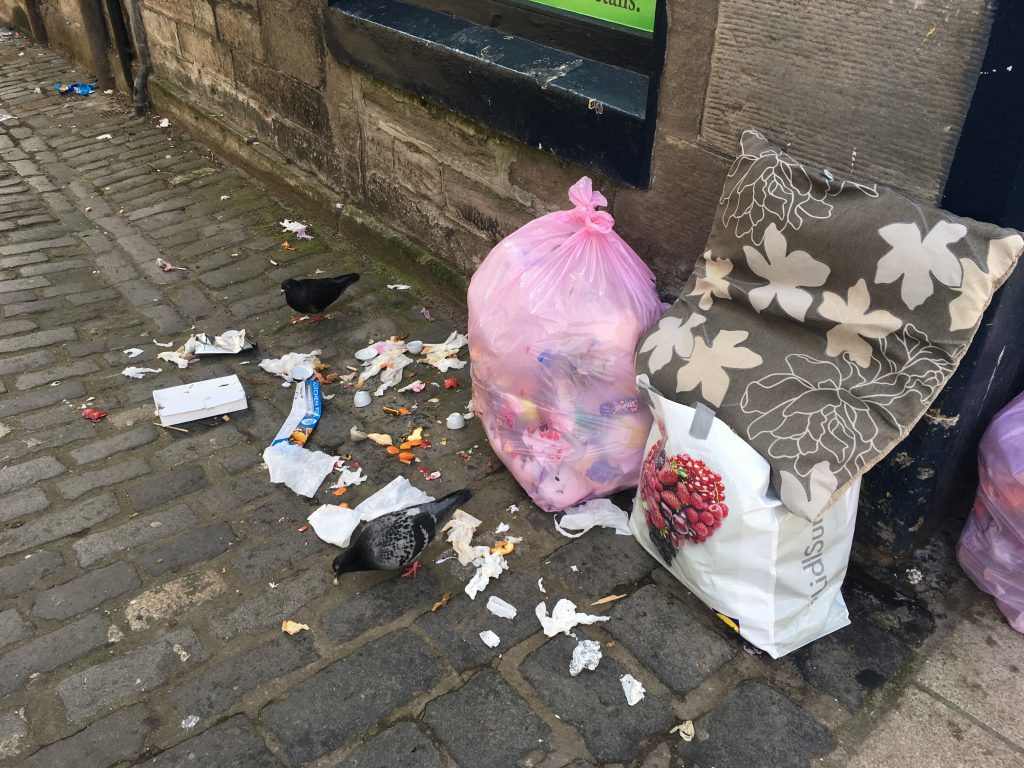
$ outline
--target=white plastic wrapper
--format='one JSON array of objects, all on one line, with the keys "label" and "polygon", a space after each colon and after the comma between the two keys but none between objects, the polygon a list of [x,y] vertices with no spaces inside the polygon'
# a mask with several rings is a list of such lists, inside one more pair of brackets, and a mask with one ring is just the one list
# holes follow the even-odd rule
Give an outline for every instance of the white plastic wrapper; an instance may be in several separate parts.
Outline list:
[{"label": "white plastic wrapper", "polygon": [[633,706],[643,699],[646,692],[644,686],[631,675],[626,673],[620,680],[628,705]]},{"label": "white plastic wrapper", "polygon": [[479,633],[480,638],[488,647],[493,648],[497,647],[500,643],[500,637],[491,630],[486,630]]},{"label": "white plastic wrapper", "polygon": [[263,359],[259,364],[260,368],[268,372],[279,376],[288,381],[292,380],[291,373],[294,368],[301,365],[310,366],[314,365],[317,357],[321,352],[321,350],[312,350],[309,354],[297,353],[289,353],[278,359]]},{"label": "white plastic wrapper", "polygon": [[568,634],[573,627],[582,624],[592,624],[609,620],[608,616],[599,616],[580,613],[576,612],[576,605],[568,599],[563,598],[556,603],[551,613],[548,614],[545,602],[538,603],[535,611],[546,636],[553,637],[560,633]]},{"label": "white plastic wrapper", "polygon": [[294,492],[302,496],[313,497],[327,476],[334,468],[337,458],[319,451],[308,450],[298,445],[283,442],[271,445],[263,451],[263,460],[269,470],[271,482],[284,484]]},{"label": "white plastic wrapper", "polygon": [[416,488],[403,476],[398,476],[387,485],[366,499],[354,508],[348,509],[335,505],[323,505],[308,517],[308,521],[320,539],[340,547],[347,547],[356,528],[360,522],[367,522],[388,513],[433,501],[433,497]]},{"label": "white plastic wrapper", "polygon": [[647,444],[630,525],[637,540],[679,580],[713,610],[733,620],[744,639],[777,658],[849,624],[848,612],[840,590],[847,568],[856,517],[859,480],[818,520],[812,522],[789,511],[769,488],[769,463],[709,410],[698,418],[694,408],[671,401],[647,386],[645,375],[638,380],[653,409],[656,420]]},{"label": "white plastic wrapper", "polygon": [[492,595],[486,604],[487,610],[496,616],[511,620],[515,619],[517,613],[517,609],[509,603],[496,596]]},{"label": "white plastic wrapper", "polygon": [[601,647],[599,641],[587,640],[580,640],[573,652],[569,667],[569,674],[574,677],[579,675],[584,669],[592,671],[596,669],[602,657]]},{"label": "white plastic wrapper", "polygon": [[[602,498],[588,501],[568,509],[559,520],[556,516],[555,523],[556,530],[562,535],[569,538],[578,538],[594,527],[604,527],[614,529],[617,534],[627,536],[632,535],[629,525],[627,513],[607,499]],[[580,531],[573,534],[569,531]]]}]

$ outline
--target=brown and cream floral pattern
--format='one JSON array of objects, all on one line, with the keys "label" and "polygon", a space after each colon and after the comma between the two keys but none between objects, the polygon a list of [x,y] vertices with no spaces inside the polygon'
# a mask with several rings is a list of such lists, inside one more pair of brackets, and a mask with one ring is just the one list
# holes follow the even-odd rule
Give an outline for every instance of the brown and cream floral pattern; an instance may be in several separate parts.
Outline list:
[{"label": "brown and cream floral pattern", "polygon": [[742,136],[740,152],[727,178],[708,245],[680,298],[638,346],[637,367],[662,395],[690,405],[703,403],[759,452],[772,466],[772,485],[785,505],[812,520],[906,435],[947,382],[967,348],[995,289],[1006,279],[1024,249],[1020,233],[954,216],[880,186],[841,179],[831,172],[799,161],[754,130]]}]

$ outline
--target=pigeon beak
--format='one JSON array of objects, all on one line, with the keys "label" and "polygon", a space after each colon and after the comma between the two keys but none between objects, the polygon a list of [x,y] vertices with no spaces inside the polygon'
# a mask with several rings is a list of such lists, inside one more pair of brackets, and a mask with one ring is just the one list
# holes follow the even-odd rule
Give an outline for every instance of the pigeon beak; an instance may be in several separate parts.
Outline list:
[{"label": "pigeon beak", "polygon": [[334,586],[338,586],[339,584],[339,580],[338,576],[336,576],[333,578],[333,582]]}]

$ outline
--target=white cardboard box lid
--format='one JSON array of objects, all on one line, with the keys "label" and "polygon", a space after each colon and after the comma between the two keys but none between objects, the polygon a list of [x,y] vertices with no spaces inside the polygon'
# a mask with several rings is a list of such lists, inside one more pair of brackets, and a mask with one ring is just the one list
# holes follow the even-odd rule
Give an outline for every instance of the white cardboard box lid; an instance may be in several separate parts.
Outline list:
[{"label": "white cardboard box lid", "polygon": [[163,419],[172,419],[190,413],[199,413],[221,409],[240,410],[247,407],[245,391],[236,374],[154,391],[153,395],[159,416]]}]

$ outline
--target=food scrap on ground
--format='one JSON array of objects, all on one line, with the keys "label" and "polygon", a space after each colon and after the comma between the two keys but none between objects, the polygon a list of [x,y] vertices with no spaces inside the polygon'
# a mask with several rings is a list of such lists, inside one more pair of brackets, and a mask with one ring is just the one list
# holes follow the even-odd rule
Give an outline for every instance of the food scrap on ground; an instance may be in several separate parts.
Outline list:
[{"label": "food scrap on ground", "polygon": [[448,604],[452,597],[453,593],[449,591],[444,593],[443,596],[432,605],[431,609],[432,613],[437,611]]},{"label": "food scrap on ground", "polygon": [[284,620],[281,625],[282,632],[290,635],[294,635],[302,631],[308,631],[311,629],[308,625],[290,620]]}]

